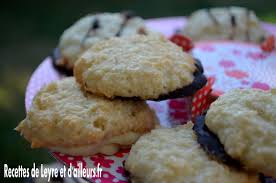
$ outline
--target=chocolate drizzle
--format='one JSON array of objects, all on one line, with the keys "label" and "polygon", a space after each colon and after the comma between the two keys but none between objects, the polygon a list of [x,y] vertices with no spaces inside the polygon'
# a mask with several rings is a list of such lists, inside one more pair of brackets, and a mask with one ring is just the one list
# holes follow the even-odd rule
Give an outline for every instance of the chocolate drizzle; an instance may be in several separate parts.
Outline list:
[{"label": "chocolate drizzle", "polygon": [[99,28],[100,27],[99,22],[99,20],[95,18],[93,23],[92,24],[92,30],[95,30]]},{"label": "chocolate drizzle", "polygon": [[232,27],[236,27],[236,21],[235,14],[234,16],[231,12],[231,25]]},{"label": "chocolate drizzle", "polygon": [[135,15],[132,11],[125,11],[127,12],[122,12],[122,14],[124,17],[123,23],[121,25],[118,31],[118,32],[114,35],[118,37],[122,35],[121,34],[129,20],[133,18]]},{"label": "chocolate drizzle", "polygon": [[218,20],[216,18],[212,13],[210,9],[206,9],[206,11],[208,15],[216,27],[217,25],[218,27],[219,23]]},{"label": "chocolate drizzle", "polygon": [[[232,40],[233,40],[236,34],[237,21],[237,17],[231,12],[231,8],[228,8],[229,16],[229,20],[231,24],[231,28],[232,30],[230,36],[229,34],[229,39]],[[245,33],[246,41],[250,41],[250,35],[249,31],[250,17],[251,11],[247,9],[245,9],[245,14],[246,20],[245,25],[246,23],[246,28]],[[219,24],[218,20],[216,18],[213,14],[211,10],[212,9],[206,9],[207,14],[208,16],[212,21],[215,26],[218,26]]]},{"label": "chocolate drizzle", "polygon": [[231,33],[229,37],[230,40],[233,40],[235,36],[236,28],[237,24],[235,15],[232,13],[230,8],[228,9],[229,13],[231,26]]},{"label": "chocolate drizzle", "polygon": [[94,34],[96,30],[100,28],[99,20],[96,16],[92,21],[90,26],[88,30],[83,38],[81,42],[81,43],[82,48],[84,44],[86,40],[86,39]]}]

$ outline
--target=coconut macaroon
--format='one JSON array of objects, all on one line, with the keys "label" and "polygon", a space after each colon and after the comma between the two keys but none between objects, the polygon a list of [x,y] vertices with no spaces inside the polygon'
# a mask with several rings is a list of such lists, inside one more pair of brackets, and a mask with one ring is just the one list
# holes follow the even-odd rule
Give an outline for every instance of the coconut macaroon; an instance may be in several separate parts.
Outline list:
[{"label": "coconut macaroon", "polygon": [[250,183],[259,182],[257,175],[250,175],[244,172],[236,170],[209,158],[209,156],[202,150],[200,145],[197,143],[196,136],[192,129],[193,125],[190,121],[188,124],[176,128],[164,129],[156,129],[151,131],[150,133],[143,136],[132,146],[130,153],[126,161],[125,166],[126,170],[130,172],[130,178],[132,183],[179,183],[188,182],[186,183],[194,182],[217,183],[225,182],[226,183]]},{"label": "coconut macaroon", "polygon": [[195,41],[204,40],[234,40],[247,41],[252,42],[259,43],[263,41],[267,35],[266,31],[262,28],[260,22],[253,11],[240,7],[221,7],[223,8],[218,8],[204,9],[198,10],[191,14],[187,21],[183,30],[182,31],[183,34],[188,36]]},{"label": "coconut macaroon", "polygon": [[144,20],[140,17],[136,16],[130,12],[125,12],[121,13],[101,13],[88,15],[82,18],[75,23],[63,32],[60,39],[58,47],[59,55],[58,52],[54,52],[54,63],[58,68],[63,69],[71,72],[75,62],[79,55],[83,53],[87,49],[99,41],[112,37],[116,37],[127,36],[135,34],[144,34],[146,35],[151,33],[145,26]]},{"label": "coconut macaroon", "polygon": [[41,89],[36,96],[29,111],[28,110],[27,116],[16,128],[31,144],[33,148],[45,147],[54,150],[71,155],[92,155],[96,153],[101,153],[109,155],[113,154],[121,148],[130,146],[143,134],[149,132],[155,125],[158,122],[155,114],[144,101],[116,100],[111,101],[104,98],[84,93],[80,89],[74,78],[70,77],[69,78],[54,82]]},{"label": "coconut macaroon", "polygon": [[108,40],[100,42],[89,49],[79,58],[74,67],[74,75],[77,81],[82,85],[84,89],[94,94],[104,96],[108,98],[122,97],[158,100],[188,96],[190,96],[205,85],[207,80],[203,73],[203,69],[199,61],[194,60],[190,55],[182,51],[182,49],[162,36],[148,36],[136,35],[123,38],[112,38]]},{"label": "coconut macaroon", "polygon": [[225,94],[218,98],[215,102],[211,104],[206,116],[205,122],[210,131],[217,135],[225,150],[233,159],[239,160],[246,169],[256,172],[260,172],[268,176],[271,176],[275,178],[276,174],[276,93],[275,89],[270,92],[254,89],[236,89]]}]

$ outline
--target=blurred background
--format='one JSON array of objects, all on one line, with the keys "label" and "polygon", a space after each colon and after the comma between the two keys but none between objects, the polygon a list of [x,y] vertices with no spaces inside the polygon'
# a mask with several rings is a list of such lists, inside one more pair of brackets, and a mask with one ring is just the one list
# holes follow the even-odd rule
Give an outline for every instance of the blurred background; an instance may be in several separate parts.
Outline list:
[{"label": "blurred background", "polygon": [[[1,160],[1,175],[3,171],[3,164],[6,163],[13,168],[19,165],[26,167],[31,167],[33,162],[37,164],[54,161],[49,155],[46,150],[34,150],[30,149],[30,145],[13,130],[20,121],[25,117],[24,96],[25,88],[32,73],[44,58],[51,53],[52,49],[57,45],[59,37],[63,31],[65,29],[81,17],[89,13],[108,11],[114,12],[124,10],[133,10],[139,15],[145,18],[151,18],[173,16],[184,16],[199,8],[234,5],[239,6],[243,6],[255,10],[256,14],[264,21],[276,23],[276,0],[247,0],[243,1],[233,0],[226,1],[216,0],[195,0],[191,1],[185,0],[125,0],[77,1],[60,0],[58,1],[7,1],[1,2],[0,13],[1,26],[0,27],[0,65],[0,105],[1,117],[0,130],[1,148],[0,152]],[[10,181],[6,179],[0,182]]]}]

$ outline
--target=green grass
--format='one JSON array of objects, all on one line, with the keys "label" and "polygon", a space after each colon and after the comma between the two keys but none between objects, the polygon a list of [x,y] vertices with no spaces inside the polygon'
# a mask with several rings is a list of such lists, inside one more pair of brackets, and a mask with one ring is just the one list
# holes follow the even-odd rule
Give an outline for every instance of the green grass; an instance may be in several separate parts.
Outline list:
[{"label": "green grass", "polygon": [[260,16],[260,17],[263,21],[272,23],[276,23],[276,12],[269,12],[271,13],[267,13]]}]

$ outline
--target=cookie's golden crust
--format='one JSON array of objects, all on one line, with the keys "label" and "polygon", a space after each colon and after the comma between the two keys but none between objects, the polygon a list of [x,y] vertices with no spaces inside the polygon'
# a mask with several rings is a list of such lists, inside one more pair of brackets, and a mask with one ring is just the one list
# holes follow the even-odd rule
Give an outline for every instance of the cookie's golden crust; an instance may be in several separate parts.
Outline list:
[{"label": "cookie's golden crust", "polygon": [[[80,90],[78,85],[73,78],[67,78],[50,84],[43,88],[36,96],[28,113],[26,118],[20,123],[16,129],[29,141],[32,143],[32,147],[59,147],[68,148],[99,144],[114,137],[126,134],[130,132],[141,135],[151,130],[156,122],[155,114],[147,105],[144,101],[131,101],[113,100],[111,101],[104,98],[86,94],[86,95]],[[116,144],[120,144],[118,141]]]},{"label": "cookie's golden crust", "polygon": [[231,169],[225,165],[221,164],[214,160],[211,160],[205,152],[201,148],[197,142],[196,137],[192,129],[193,124],[190,121],[188,124],[180,127],[169,129],[160,129],[152,130],[150,133],[143,136],[133,145],[125,165],[125,167],[130,173],[132,182],[137,183],[194,183],[222,183],[220,182],[229,183],[249,183],[258,182],[258,176],[248,174]]},{"label": "cookie's golden crust", "polygon": [[93,46],[83,54],[75,64],[74,74],[80,84],[88,91],[98,95],[103,95],[109,98],[113,98],[117,96],[124,97],[138,97],[144,99],[154,99],[163,94],[167,94],[170,92],[188,85],[192,82],[194,78],[193,74],[196,68],[195,63],[191,56],[181,50],[181,48],[172,43],[165,38],[160,36],[133,36],[126,38],[112,38],[106,41],[103,41]]},{"label": "cookie's golden crust", "polygon": [[224,146],[227,153],[235,159],[240,160],[242,164],[251,170],[275,177],[276,173],[276,97],[275,93],[252,89],[237,89],[223,95],[212,104],[206,115],[206,124],[210,130],[217,135]]}]

